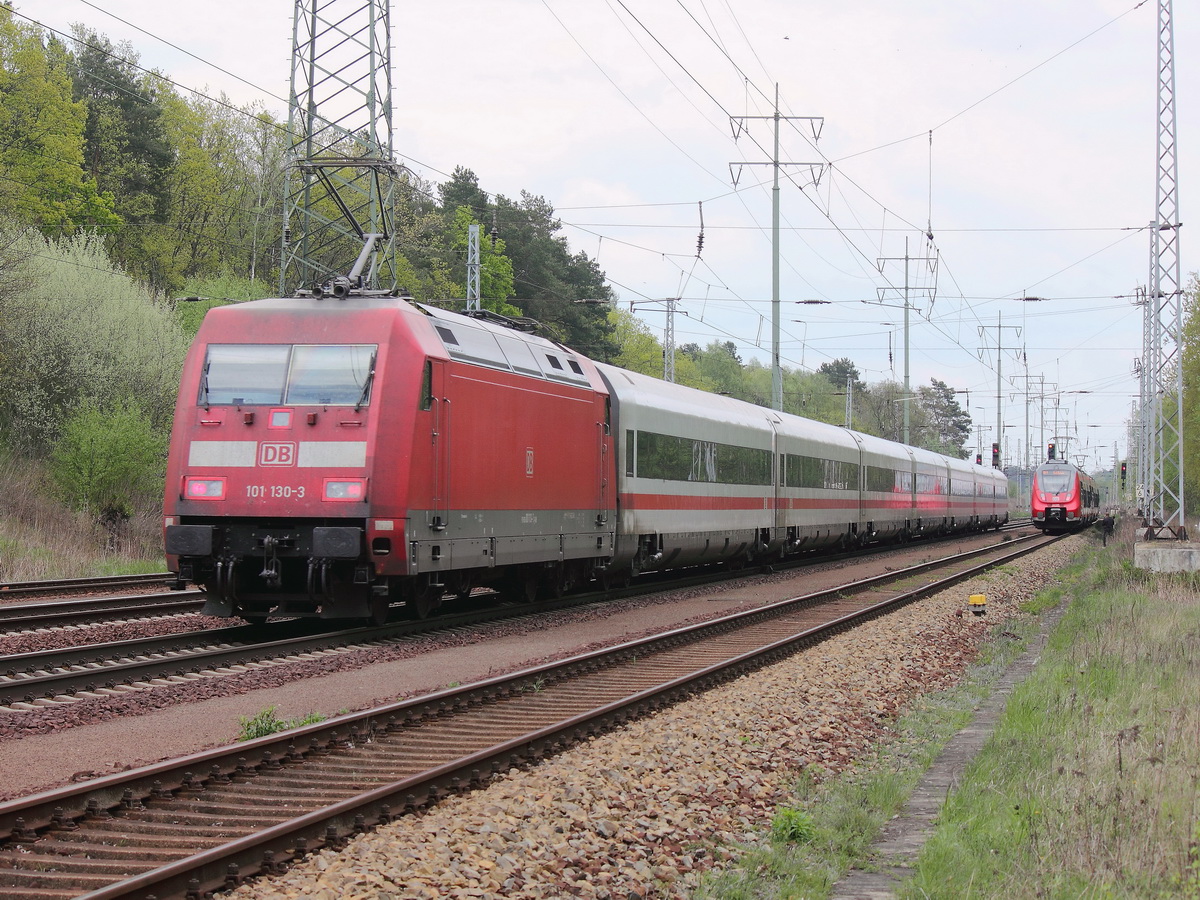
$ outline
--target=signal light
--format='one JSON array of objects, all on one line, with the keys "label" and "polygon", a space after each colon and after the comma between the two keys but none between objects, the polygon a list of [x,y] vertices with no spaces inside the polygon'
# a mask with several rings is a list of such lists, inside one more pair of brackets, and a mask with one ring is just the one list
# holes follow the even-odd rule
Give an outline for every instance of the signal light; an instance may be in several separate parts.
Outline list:
[{"label": "signal light", "polygon": [[976,459],[975,461],[977,465],[981,465],[982,463],[982,456],[981,452],[976,454]]},{"label": "signal light", "polygon": [[1126,487],[1127,474],[1127,463],[1123,461],[1120,466],[1120,477],[1121,487],[1124,488]]},{"label": "signal light", "polygon": [[1056,457],[1056,450],[1054,441],[1048,444],[1048,451],[1047,460],[1054,460]]},{"label": "signal light", "polygon": [[1000,468],[1000,447],[999,443],[993,442],[992,445],[992,461],[991,463],[993,468]]}]

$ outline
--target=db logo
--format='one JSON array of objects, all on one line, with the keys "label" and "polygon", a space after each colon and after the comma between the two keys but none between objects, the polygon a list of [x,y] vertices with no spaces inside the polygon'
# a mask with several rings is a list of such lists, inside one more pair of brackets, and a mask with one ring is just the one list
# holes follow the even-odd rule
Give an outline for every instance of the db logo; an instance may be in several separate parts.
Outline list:
[{"label": "db logo", "polygon": [[292,442],[262,442],[259,446],[258,462],[259,466],[294,466],[296,462],[296,444]]},{"label": "db logo", "polygon": [[526,448],[525,455],[525,473],[527,477],[532,477],[534,472],[534,452],[533,448]]}]

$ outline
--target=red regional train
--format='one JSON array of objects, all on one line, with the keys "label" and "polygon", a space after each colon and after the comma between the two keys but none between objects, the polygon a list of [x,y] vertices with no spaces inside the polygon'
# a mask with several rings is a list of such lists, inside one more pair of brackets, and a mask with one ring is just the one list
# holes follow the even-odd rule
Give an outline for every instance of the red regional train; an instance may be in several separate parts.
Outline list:
[{"label": "red regional train", "polygon": [[272,615],[385,620],[397,605],[416,618],[431,614],[445,598],[487,583],[523,597],[556,594],[586,582],[625,583],[640,572],[714,563],[764,562],[808,550],[999,526],[1008,520],[1007,478],[1000,471],[601,364],[490,314],[459,314],[395,298],[343,294],[262,300],[210,310],[184,365],[170,446],[164,514],[165,548],[177,585],[199,584],[207,594],[205,613],[261,621]]},{"label": "red regional train", "polygon": [[1034,525],[1046,533],[1077,530],[1093,523],[1099,518],[1099,492],[1092,477],[1082,470],[1067,461],[1054,459],[1053,445],[1051,445],[1050,458],[1035,469],[1031,494],[1031,517]]}]

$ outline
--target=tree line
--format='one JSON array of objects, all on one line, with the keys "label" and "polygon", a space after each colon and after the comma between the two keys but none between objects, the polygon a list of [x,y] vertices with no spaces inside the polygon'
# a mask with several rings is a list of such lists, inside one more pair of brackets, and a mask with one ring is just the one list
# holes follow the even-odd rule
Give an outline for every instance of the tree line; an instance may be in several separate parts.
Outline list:
[{"label": "tree line", "polygon": [[[161,73],[142,68],[132,47],[77,26],[68,40],[49,34],[0,4],[0,451],[46,462],[62,497],[111,520],[159,504],[164,454],[183,357],[205,311],[215,304],[275,296],[279,284],[287,128],[265,108],[186,92]],[[591,357],[661,377],[664,351],[655,333],[619,304],[596,260],[570,247],[551,203],[525,191],[514,199],[485,191],[471,170],[461,166],[437,186],[406,172],[396,185],[396,286],[419,301],[460,307],[465,296],[468,226],[481,224],[481,304],[499,313],[533,318],[547,335]],[[971,420],[949,387],[936,379],[907,402],[896,382],[865,384],[850,359],[840,359],[816,371],[784,370],[785,410],[844,425],[847,389],[852,394],[853,428],[900,440],[904,403],[910,406],[912,443],[965,458]],[[743,361],[732,341],[679,347],[676,381],[766,406],[770,401],[770,369],[756,360]]]}]

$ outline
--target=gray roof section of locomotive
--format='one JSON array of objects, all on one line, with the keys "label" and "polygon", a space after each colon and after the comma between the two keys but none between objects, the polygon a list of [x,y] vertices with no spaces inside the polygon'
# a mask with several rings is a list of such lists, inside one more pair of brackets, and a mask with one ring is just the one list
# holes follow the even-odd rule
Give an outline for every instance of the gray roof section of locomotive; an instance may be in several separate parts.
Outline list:
[{"label": "gray roof section of locomotive", "polygon": [[588,376],[587,370],[591,363],[587,358],[545,338],[481,319],[418,304],[418,308],[433,320],[434,329],[451,359],[537,378],[599,389]]}]

